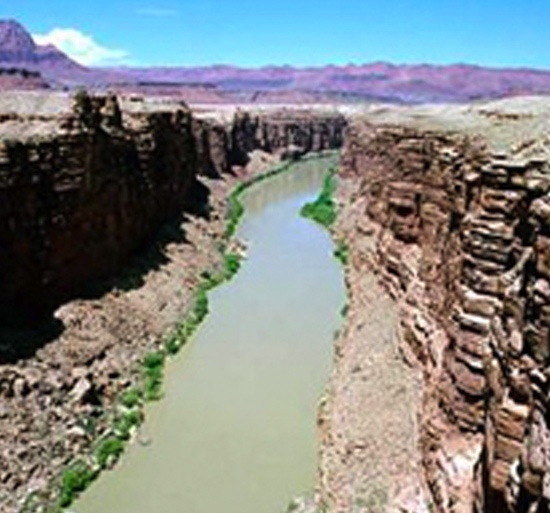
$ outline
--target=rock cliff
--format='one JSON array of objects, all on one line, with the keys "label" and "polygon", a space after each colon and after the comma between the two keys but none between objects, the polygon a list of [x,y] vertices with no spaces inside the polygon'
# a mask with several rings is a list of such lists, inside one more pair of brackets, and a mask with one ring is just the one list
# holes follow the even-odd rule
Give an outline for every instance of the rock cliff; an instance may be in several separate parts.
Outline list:
[{"label": "rock cliff", "polygon": [[0,243],[3,249],[0,259],[0,274],[2,281],[0,292],[0,309],[3,321],[38,317],[81,290],[85,282],[103,277],[116,271],[155,231],[162,223],[182,210],[195,173],[196,162],[190,112],[186,109],[133,115],[124,125],[116,97],[91,98],[82,94],[75,104],[73,111],[62,119],[58,133],[46,133],[24,141],[5,139],[0,144]]},{"label": "rock cliff", "polygon": [[361,183],[354,199],[359,212],[350,241],[356,247],[367,233],[375,239],[374,248],[351,262],[362,269],[374,269],[400,306],[400,335],[404,352],[413,355],[424,375],[420,443],[425,479],[439,511],[546,511],[550,491],[549,428],[547,422],[548,392],[550,273],[548,267],[550,259],[550,165],[545,156],[520,157],[493,154],[482,137],[392,125],[374,125],[358,122],[348,129],[343,154],[343,174]]}]

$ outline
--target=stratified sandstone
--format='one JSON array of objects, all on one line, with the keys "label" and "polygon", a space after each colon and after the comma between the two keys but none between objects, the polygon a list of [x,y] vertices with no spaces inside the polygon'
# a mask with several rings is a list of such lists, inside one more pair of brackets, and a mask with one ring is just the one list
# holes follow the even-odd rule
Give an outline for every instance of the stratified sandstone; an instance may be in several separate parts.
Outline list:
[{"label": "stratified sandstone", "polygon": [[191,116],[189,110],[161,111],[134,115],[123,124],[120,110],[115,97],[90,98],[84,94],[78,98],[73,110],[60,123],[60,132],[42,134],[26,140],[3,139],[0,147],[0,243],[3,249],[0,258],[0,273],[2,284],[0,292],[0,311],[4,320],[38,316],[78,292],[87,281],[103,277],[119,269],[122,263],[154,233],[161,223],[173,217],[183,209],[195,171],[194,141],[191,130]]},{"label": "stratified sandstone", "polygon": [[424,375],[420,447],[426,483],[440,512],[477,511],[546,511],[550,478],[547,414],[547,369],[549,360],[550,244],[550,168],[541,133],[517,131],[515,146],[508,146],[508,153],[494,153],[504,134],[510,140],[509,122],[544,123],[534,114],[520,114],[511,120],[502,111],[495,133],[472,130],[472,113],[455,123],[455,131],[434,128],[448,112],[432,121],[419,114],[404,113],[400,127],[395,112],[372,116],[373,124],[358,121],[348,130],[343,155],[343,176],[360,183],[354,206],[343,207],[355,217],[355,227],[347,237],[352,246],[360,244],[366,233],[377,241],[369,256],[351,264],[378,272],[381,281],[400,304],[400,330],[404,352],[413,354]]}]

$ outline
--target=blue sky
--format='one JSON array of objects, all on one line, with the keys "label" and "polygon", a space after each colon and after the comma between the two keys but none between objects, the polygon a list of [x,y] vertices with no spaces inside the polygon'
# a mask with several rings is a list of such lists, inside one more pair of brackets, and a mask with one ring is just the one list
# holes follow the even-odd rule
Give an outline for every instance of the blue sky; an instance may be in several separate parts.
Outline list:
[{"label": "blue sky", "polygon": [[245,66],[257,66],[272,64],[311,65],[361,63],[383,60],[398,63],[449,63],[464,62],[496,66],[523,66],[550,68],[550,0],[465,0],[459,1],[437,0],[318,0],[314,1],[296,0],[203,0],[176,1],[100,0],[80,2],[73,0],[0,0],[0,16],[18,19],[34,34],[42,35],[40,41],[54,41],[66,51],[87,64],[172,65],[205,65],[219,63],[230,63]]}]

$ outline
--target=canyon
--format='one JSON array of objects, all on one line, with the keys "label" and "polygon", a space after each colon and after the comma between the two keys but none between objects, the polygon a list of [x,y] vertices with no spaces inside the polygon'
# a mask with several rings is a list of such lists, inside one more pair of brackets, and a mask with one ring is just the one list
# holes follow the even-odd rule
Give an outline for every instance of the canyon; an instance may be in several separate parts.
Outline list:
[{"label": "canyon", "polygon": [[232,115],[192,114],[184,104],[168,101],[124,99],[108,96],[24,93],[2,96],[5,119],[0,125],[2,152],[2,288],[3,320],[0,334],[1,446],[0,502],[3,511],[14,511],[30,496],[26,506],[42,508],[48,503],[47,486],[78,454],[84,454],[110,426],[108,412],[116,410],[120,394],[140,379],[139,363],[146,354],[158,348],[194,304],[194,292],[207,272],[214,273],[225,265],[218,246],[225,244],[229,191],[234,185],[278,161],[341,146],[345,119],[336,112],[279,111],[268,114],[236,112]]},{"label": "canyon", "polygon": [[547,511],[550,498],[548,387],[550,276],[550,101],[543,97],[521,97],[475,104],[402,106],[383,104],[295,107],[189,106],[178,99],[155,96],[21,91],[4,93],[0,99],[0,308],[0,511],[43,511],[55,493],[50,486],[76,457],[88,453],[96,440],[108,431],[120,394],[137,383],[143,356],[157,349],[193,305],[193,294],[203,278],[224,266],[220,245],[229,244],[226,231],[231,189],[282,161],[293,161],[311,153],[342,149],[337,192],[338,218],[331,230],[335,241],[347,247],[346,283],[349,302],[343,326],[336,341],[333,370],[319,413],[320,460],[316,500],[305,509],[338,513],[379,511],[504,512]]}]

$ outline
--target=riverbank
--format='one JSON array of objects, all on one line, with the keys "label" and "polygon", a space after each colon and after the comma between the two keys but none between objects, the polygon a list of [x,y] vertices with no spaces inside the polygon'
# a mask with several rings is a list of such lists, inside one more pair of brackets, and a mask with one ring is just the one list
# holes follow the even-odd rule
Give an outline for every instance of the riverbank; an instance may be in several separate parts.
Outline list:
[{"label": "riverbank", "polygon": [[361,221],[364,203],[357,200],[357,183],[352,179],[340,177],[336,198],[338,215],[332,229],[333,238],[339,246],[346,248],[345,268],[348,302],[345,312],[345,323],[336,340],[332,374],[319,412],[319,428],[321,441],[319,471],[319,508],[334,513],[428,512],[427,499],[423,489],[418,420],[421,400],[421,376],[419,370],[404,360],[399,335],[399,306],[379,283],[373,265],[374,235]]}]

